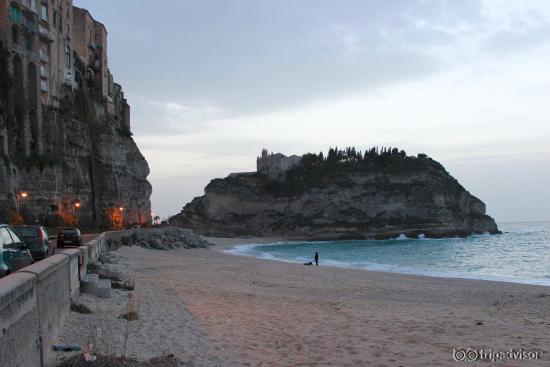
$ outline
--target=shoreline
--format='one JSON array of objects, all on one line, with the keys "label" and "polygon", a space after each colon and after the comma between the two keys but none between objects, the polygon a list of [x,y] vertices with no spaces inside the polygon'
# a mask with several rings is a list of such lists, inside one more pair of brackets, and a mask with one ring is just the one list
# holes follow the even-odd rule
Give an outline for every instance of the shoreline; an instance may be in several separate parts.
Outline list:
[{"label": "shoreline", "polygon": [[[196,366],[363,366],[367,365],[386,366],[412,365],[439,366],[457,366],[452,357],[453,347],[491,348],[496,351],[520,348],[531,351],[543,351],[542,359],[525,365],[547,365],[550,356],[548,328],[550,324],[550,291],[547,287],[498,282],[443,278],[338,268],[328,266],[312,267],[230,254],[222,251],[238,242],[260,242],[257,238],[243,239],[215,239],[219,245],[204,249],[175,249],[166,251],[124,246],[109,253],[119,270],[135,279],[135,298],[138,302],[139,319],[133,323],[128,344],[128,355],[143,360],[161,354],[173,354],[181,360]],[[124,330],[124,324],[117,317],[125,307],[127,293],[113,289],[113,300],[94,299],[84,294],[78,301],[87,303],[92,310],[91,316],[72,313],[60,342],[85,343],[87,333],[83,325],[89,325],[92,320],[108,317],[108,324],[119,333]],[[264,239],[264,243],[279,239]]]},{"label": "shoreline", "polygon": [[[465,273],[456,273],[431,270],[416,269],[408,271],[404,267],[402,271],[396,270],[392,270],[365,268],[348,266],[344,264],[340,265],[333,263],[326,263],[321,262],[321,266],[339,269],[345,269],[369,272],[425,277],[435,278],[454,279],[491,282],[533,286],[550,287],[550,280],[535,278],[510,278],[488,275],[469,275]],[[237,246],[256,245],[271,245],[275,246],[280,243],[305,242],[326,242],[324,241],[301,241],[288,239],[280,237],[254,237],[246,238],[224,237],[204,237],[210,242],[215,245],[210,249],[236,256],[240,256],[263,260],[302,265],[300,261],[272,258],[268,258],[260,257],[243,253],[229,251]],[[380,264],[381,267],[385,265]]]}]

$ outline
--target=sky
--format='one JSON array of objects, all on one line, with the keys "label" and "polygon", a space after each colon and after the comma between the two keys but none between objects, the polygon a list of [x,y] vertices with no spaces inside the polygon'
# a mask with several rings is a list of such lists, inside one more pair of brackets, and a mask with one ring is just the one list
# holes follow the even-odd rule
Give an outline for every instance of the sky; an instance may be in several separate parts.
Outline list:
[{"label": "sky", "polygon": [[252,171],[262,148],[287,154],[327,151],[329,147],[355,146],[360,150],[373,146],[391,146],[406,150],[410,154],[425,153],[443,164],[469,192],[486,202],[487,212],[499,222],[550,220],[550,1],[542,0],[234,0],[157,0],[153,5],[143,0],[75,0],[75,5],[85,7],[108,28],[109,68],[132,106],[132,130],[136,141],[151,167],[153,212],[164,217],[178,213],[193,197],[200,196],[210,180],[233,172]]}]

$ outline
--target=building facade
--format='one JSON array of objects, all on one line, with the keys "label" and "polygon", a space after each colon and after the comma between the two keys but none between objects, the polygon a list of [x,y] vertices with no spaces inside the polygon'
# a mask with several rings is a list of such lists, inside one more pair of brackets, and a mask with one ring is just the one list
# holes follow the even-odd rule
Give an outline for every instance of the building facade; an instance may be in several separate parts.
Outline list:
[{"label": "building facade", "polygon": [[85,9],[73,7],[74,11],[73,24],[73,41],[76,52],[84,64],[86,69],[86,78],[91,81],[98,96],[107,103],[112,103],[112,97],[110,85],[112,82],[112,77],[109,72],[108,65],[107,30],[103,24],[95,20],[89,12]]},{"label": "building facade", "polygon": [[[44,129],[42,121],[45,112],[51,109],[58,109],[64,96],[78,88],[76,65],[78,61],[84,63],[85,73],[82,77],[86,79],[95,97],[103,103],[107,112],[114,116],[125,131],[130,128],[129,116],[130,112],[121,87],[115,84],[108,68],[107,41],[108,32],[103,24],[95,20],[87,10],[73,6],[72,0],[0,0],[0,45],[12,85],[0,86],[14,90],[10,101],[3,101],[3,108],[14,121],[0,123],[0,152],[10,156],[23,156],[40,155],[44,153]],[[123,108],[114,108],[113,100],[123,101]]]},{"label": "building facade", "polygon": [[270,153],[265,149],[263,149],[260,157],[257,157],[257,172],[265,174],[273,178],[282,178],[289,169],[297,165],[301,162],[301,157],[297,156],[298,155],[287,156],[281,153]]}]

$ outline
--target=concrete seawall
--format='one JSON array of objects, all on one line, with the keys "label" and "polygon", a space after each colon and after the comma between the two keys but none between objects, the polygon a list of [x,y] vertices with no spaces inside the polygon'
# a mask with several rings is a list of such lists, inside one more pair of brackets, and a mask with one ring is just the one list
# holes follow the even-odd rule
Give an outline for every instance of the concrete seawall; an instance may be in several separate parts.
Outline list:
[{"label": "concrete seawall", "polygon": [[87,265],[97,263],[100,252],[104,249],[106,239],[116,232],[105,232],[95,239],[83,246],[73,249],[66,249],[53,256],[18,271],[0,280],[0,367],[49,367],[54,365],[55,359],[52,347],[63,328],[70,311],[71,301],[78,297],[80,281],[86,274]]}]

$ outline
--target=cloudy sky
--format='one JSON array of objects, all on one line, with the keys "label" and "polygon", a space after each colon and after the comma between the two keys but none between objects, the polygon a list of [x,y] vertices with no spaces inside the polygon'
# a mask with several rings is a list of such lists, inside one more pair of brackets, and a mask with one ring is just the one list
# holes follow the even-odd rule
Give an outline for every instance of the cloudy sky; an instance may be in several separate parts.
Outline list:
[{"label": "cloudy sky", "polygon": [[75,0],[75,5],[87,8],[108,27],[110,68],[117,81],[122,84],[132,107],[132,128],[136,139],[151,168],[153,210],[162,216],[178,213],[184,204],[201,193],[210,179],[234,172],[255,170],[255,158],[263,147],[293,155],[351,145],[363,149],[374,145],[397,146],[412,154],[424,152],[442,163],[469,191],[487,203],[488,213],[500,221],[550,220],[550,1],[542,0],[269,0],[159,0],[153,3],[142,0]]}]

